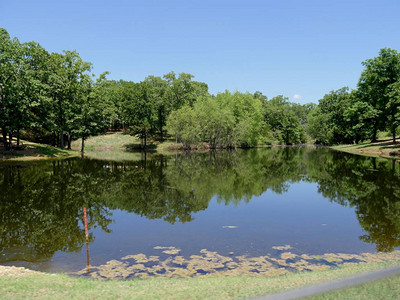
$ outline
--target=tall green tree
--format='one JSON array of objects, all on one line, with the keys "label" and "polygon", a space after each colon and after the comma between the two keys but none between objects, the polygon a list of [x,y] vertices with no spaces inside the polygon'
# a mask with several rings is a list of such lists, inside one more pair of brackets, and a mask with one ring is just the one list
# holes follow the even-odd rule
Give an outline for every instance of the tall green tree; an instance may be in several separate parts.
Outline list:
[{"label": "tall green tree", "polygon": [[386,108],[388,112],[388,126],[392,134],[392,139],[394,144],[396,141],[396,132],[400,124],[400,78],[398,81],[390,85],[388,94],[389,98],[387,105],[386,103]]},{"label": "tall green tree", "polygon": [[[12,132],[15,127],[15,118],[18,113],[24,111],[24,102],[25,98],[21,87],[24,70],[23,63],[23,49],[21,44],[16,38],[11,39],[6,29],[0,28],[0,126],[2,130],[3,144],[5,150],[9,150],[12,145]],[[9,140],[7,140],[7,136],[9,136]]]},{"label": "tall green tree", "polygon": [[168,88],[168,82],[160,77],[151,75],[151,76],[146,77],[144,81],[148,84],[148,96],[151,102],[153,103],[155,111],[155,116],[157,125],[157,129],[160,135],[160,139],[163,140],[164,136],[164,127],[166,124],[166,120],[171,108],[167,99],[166,92]]},{"label": "tall green tree", "polygon": [[302,137],[304,137],[304,128],[301,126],[299,117],[296,115],[296,111],[293,107],[293,104],[289,102],[289,98],[279,95],[266,102],[264,105],[264,120],[273,131],[275,136],[278,141],[287,145],[296,143],[303,142]]},{"label": "tall green tree", "polygon": [[173,72],[168,73],[163,76],[168,83],[168,87],[165,94],[166,100],[172,111],[178,109],[184,105],[192,106],[198,99],[203,98],[208,96],[208,88],[207,84],[199,82],[192,81],[193,75],[188,73],[181,73],[177,76],[175,72],[171,71]]},{"label": "tall green tree", "polygon": [[154,117],[154,103],[150,101],[149,94],[151,87],[147,82],[136,83],[130,82],[123,82],[122,86],[123,106],[123,117],[126,123],[129,124],[129,130],[130,134],[138,136],[141,141],[141,148],[146,148],[148,139],[150,137],[154,134],[156,121]]},{"label": "tall green tree", "polygon": [[67,134],[68,147],[70,150],[73,131],[74,121],[74,106],[81,101],[81,86],[83,83],[85,74],[89,72],[91,68],[91,64],[87,62],[84,62],[76,51],[64,51],[64,54],[52,53],[50,59],[50,75],[48,81],[50,98],[53,100],[54,131],[57,132],[60,140],[60,147],[64,150],[65,142],[65,135]]},{"label": "tall green tree", "polygon": [[[396,50],[388,48],[380,49],[379,56],[374,58],[365,60],[363,63],[364,69],[359,80],[358,85],[359,98],[362,101],[369,104],[376,112],[375,116],[371,121],[372,132],[371,141],[375,142],[377,138],[377,134],[378,130],[384,130],[387,124],[387,122],[389,115],[393,121],[395,118],[396,110],[392,108],[390,104],[388,107],[391,86],[400,79],[400,55]],[[395,134],[396,126],[396,122],[392,121],[390,126],[393,134]]]},{"label": "tall green tree", "polygon": [[77,93],[76,101],[74,103],[74,107],[72,121],[72,133],[76,136],[81,138],[81,151],[83,154],[85,147],[85,139],[92,134],[94,134],[104,127],[104,122],[107,122],[107,117],[109,117],[109,111],[105,110],[102,104],[101,92],[103,81],[106,81],[104,74],[99,77],[96,83],[94,82],[89,74],[84,74],[81,78]]}]

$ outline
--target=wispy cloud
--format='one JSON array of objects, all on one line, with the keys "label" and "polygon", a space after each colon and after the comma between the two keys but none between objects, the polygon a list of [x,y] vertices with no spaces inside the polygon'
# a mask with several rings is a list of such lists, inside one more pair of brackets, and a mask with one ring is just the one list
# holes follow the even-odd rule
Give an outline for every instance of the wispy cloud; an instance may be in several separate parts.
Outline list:
[{"label": "wispy cloud", "polygon": [[299,94],[294,94],[293,96],[293,100],[299,100],[303,97]]}]

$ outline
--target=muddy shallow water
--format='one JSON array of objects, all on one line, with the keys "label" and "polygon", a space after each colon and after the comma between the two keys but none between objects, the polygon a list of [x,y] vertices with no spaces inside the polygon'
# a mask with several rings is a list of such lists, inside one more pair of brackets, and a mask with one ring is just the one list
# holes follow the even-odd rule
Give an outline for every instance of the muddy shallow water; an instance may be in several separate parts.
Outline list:
[{"label": "muddy shallow water", "polygon": [[[121,162],[81,159],[47,162],[0,164],[0,265],[22,266],[41,271],[60,272],[99,278],[123,278],[157,276],[175,277],[245,275],[260,276],[277,275],[299,270],[313,270],[333,267],[340,264],[399,259],[400,233],[400,216],[399,163],[395,161],[357,156],[324,149],[295,147],[285,148],[241,150],[229,152],[196,153],[167,156],[143,154],[141,160]],[[87,211],[88,237],[86,238],[84,224],[84,207]]]}]

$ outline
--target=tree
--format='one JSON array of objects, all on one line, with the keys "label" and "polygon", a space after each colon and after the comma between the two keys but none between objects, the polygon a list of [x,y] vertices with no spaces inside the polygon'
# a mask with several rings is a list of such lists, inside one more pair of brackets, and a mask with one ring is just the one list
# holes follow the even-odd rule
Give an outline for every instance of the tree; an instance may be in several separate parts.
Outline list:
[{"label": "tree", "polygon": [[192,107],[185,105],[179,109],[171,112],[167,120],[167,130],[175,135],[176,143],[182,142],[184,149],[190,149],[193,144],[199,141],[199,130],[196,113]]},{"label": "tree", "polygon": [[129,125],[129,130],[132,135],[137,135],[141,141],[141,148],[144,149],[147,145],[147,140],[155,131],[155,126],[156,120],[154,117],[154,103],[149,98],[150,85],[146,82],[137,83],[129,82],[123,82],[122,85],[123,107],[123,118]]},{"label": "tree", "polygon": [[144,81],[149,84],[149,89],[148,96],[151,102],[153,103],[156,115],[155,116],[157,125],[161,140],[163,140],[163,129],[166,124],[166,121],[170,108],[169,104],[165,95],[168,87],[168,82],[160,77],[152,76],[147,76]]},{"label": "tree", "polygon": [[[365,122],[370,119],[371,116],[367,114],[366,108],[357,104],[358,101],[354,91],[350,93],[347,87],[342,88],[324,95],[316,108],[312,109],[308,117],[308,121],[309,123],[307,129],[310,135],[315,138],[317,143],[328,144],[350,143],[355,140],[359,141],[364,135],[360,132],[361,127],[356,125],[358,125],[358,120]],[[355,112],[366,113],[362,115],[356,115],[358,114]],[[366,126],[362,126],[364,132],[365,132],[364,127]]]},{"label": "tree", "polygon": [[185,105],[193,106],[193,105],[198,99],[203,98],[208,96],[208,88],[207,84],[199,82],[192,81],[193,75],[188,73],[181,73],[177,76],[173,71],[163,76],[168,83],[168,87],[165,93],[166,100],[171,110],[176,110]]},{"label": "tree", "polygon": [[[19,41],[15,37],[12,41],[6,29],[0,28],[0,126],[2,130],[3,144],[6,151],[12,148],[12,131],[15,129],[16,115],[24,109],[24,100],[26,100],[21,90],[22,78],[24,72],[23,61],[23,49]],[[9,137],[9,141],[7,140],[7,136]]]},{"label": "tree", "polygon": [[[48,54],[39,44],[33,42],[21,43],[15,38],[11,40],[6,30],[0,28],[0,127],[2,128],[3,142],[5,150],[11,149],[12,145],[12,138],[16,133],[17,139],[17,145],[19,145],[20,135],[21,129],[25,129],[36,125],[37,117],[35,114],[40,104],[44,88],[43,84],[44,76]],[[7,135],[9,140],[7,142]]]},{"label": "tree", "polygon": [[235,119],[231,107],[224,105],[223,100],[221,97],[212,98],[210,97],[204,100],[201,100],[196,103],[194,108],[196,116],[198,120],[199,131],[199,135],[201,135],[203,141],[207,141],[212,149],[219,147],[235,147],[234,136]]},{"label": "tree", "polygon": [[379,51],[379,56],[367,60],[363,62],[364,69],[359,80],[358,85],[359,99],[364,102],[368,103],[377,112],[371,121],[372,132],[371,141],[375,143],[378,130],[385,129],[389,115],[392,121],[391,130],[393,134],[395,134],[396,126],[395,118],[396,110],[389,104],[390,93],[392,85],[400,79],[400,55],[396,50],[388,48],[384,48]]},{"label": "tree", "polygon": [[300,120],[296,114],[296,110],[293,108],[294,104],[290,103],[287,97],[279,95],[266,102],[264,105],[264,120],[267,125],[272,129],[278,141],[287,145],[302,142],[302,137],[304,137],[304,128],[300,125]]},{"label": "tree", "polygon": [[400,124],[400,78],[398,81],[390,85],[388,94],[389,98],[387,105],[386,103],[386,108],[389,113],[388,116],[388,124],[392,134],[393,143],[397,142],[396,141],[396,131]]},{"label": "tree", "polygon": [[74,105],[80,102],[80,91],[83,78],[87,72],[89,72],[91,68],[91,64],[83,61],[76,51],[64,51],[64,54],[52,53],[50,59],[50,72],[48,80],[50,98],[53,100],[54,124],[55,126],[54,131],[59,133],[60,145],[61,149],[64,149],[65,132],[68,136],[68,148],[71,149],[71,143],[74,120]]},{"label": "tree", "polygon": [[377,116],[377,111],[368,103],[359,100],[356,95],[357,91],[352,91],[347,108],[343,112],[343,122],[341,126],[346,128],[346,142],[353,142],[357,143],[361,141],[369,138],[372,134],[372,129],[370,125]]},{"label": "tree", "polygon": [[84,153],[85,140],[88,136],[96,132],[105,125],[101,122],[107,118],[105,118],[101,100],[99,90],[101,90],[103,81],[105,81],[105,74],[101,75],[95,84],[89,74],[82,75],[74,107],[72,123],[73,133],[81,138],[81,152]]}]

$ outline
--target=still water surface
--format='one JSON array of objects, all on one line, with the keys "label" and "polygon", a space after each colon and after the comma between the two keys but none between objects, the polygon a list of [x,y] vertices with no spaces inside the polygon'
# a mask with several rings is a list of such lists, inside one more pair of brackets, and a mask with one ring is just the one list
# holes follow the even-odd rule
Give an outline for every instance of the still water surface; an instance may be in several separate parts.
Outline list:
[{"label": "still water surface", "polygon": [[[124,268],[140,265],[141,270],[118,275],[125,278],[152,266],[151,276],[172,271],[165,266],[188,268],[190,258],[196,259],[196,274],[208,273],[211,269],[226,270],[245,257],[259,257],[282,268],[305,259],[313,260],[327,253],[358,254],[363,253],[390,252],[400,246],[400,214],[399,163],[391,160],[371,158],[346,154],[323,148],[294,147],[185,154],[166,156],[148,154],[138,161],[117,162],[86,159],[76,159],[28,163],[0,163],[0,264],[22,266],[37,270],[52,272],[75,272],[85,268],[89,258],[91,266],[99,266],[114,261],[124,262]],[[88,215],[89,238],[86,244],[83,213],[84,206]],[[199,265],[200,256],[218,265],[209,266]],[[329,264],[336,260],[331,257],[323,262]],[[259,272],[256,268],[251,269],[247,260],[247,269]],[[347,262],[354,261],[355,256],[349,256]],[[162,265],[155,267],[155,261]]]}]

